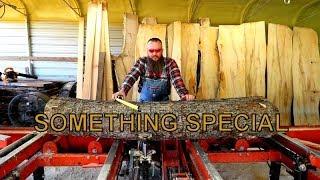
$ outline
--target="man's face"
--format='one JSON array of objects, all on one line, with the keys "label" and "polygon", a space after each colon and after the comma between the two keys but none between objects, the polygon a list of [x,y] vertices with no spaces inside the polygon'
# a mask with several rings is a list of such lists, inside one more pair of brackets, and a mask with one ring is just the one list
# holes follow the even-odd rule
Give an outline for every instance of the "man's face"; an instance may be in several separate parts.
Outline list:
[{"label": "man's face", "polygon": [[148,58],[149,56],[152,60],[157,61],[161,58],[163,50],[162,48],[162,44],[159,42],[149,42],[147,45],[147,50]]}]

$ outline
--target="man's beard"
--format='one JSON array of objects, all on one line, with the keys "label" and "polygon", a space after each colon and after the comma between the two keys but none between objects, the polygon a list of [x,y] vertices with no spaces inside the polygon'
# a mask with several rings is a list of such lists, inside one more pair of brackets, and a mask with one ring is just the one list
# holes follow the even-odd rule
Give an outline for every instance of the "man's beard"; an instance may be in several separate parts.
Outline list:
[{"label": "man's beard", "polygon": [[155,61],[150,58],[148,58],[148,63],[147,65],[150,70],[154,72],[161,72],[164,66],[164,60],[161,56],[159,60]]}]

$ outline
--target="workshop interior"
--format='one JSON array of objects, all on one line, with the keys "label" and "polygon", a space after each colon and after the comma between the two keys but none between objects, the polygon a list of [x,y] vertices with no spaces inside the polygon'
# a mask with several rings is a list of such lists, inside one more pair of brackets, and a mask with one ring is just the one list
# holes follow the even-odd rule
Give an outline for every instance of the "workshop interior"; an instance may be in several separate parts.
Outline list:
[{"label": "workshop interior", "polygon": [[[320,0],[28,0],[0,0],[0,179],[91,179],[146,180],[271,179],[320,180],[320,54]],[[176,73],[167,73],[172,80],[168,82],[169,100],[140,102],[141,90],[139,82],[145,82],[142,71],[134,65],[141,63],[141,57],[148,57],[155,51],[175,62],[188,93],[195,98],[188,100],[178,88]],[[136,80],[126,95],[112,96],[124,87],[129,78]],[[148,49],[151,38],[161,41],[162,49]],[[138,70],[140,80],[131,74]]]}]

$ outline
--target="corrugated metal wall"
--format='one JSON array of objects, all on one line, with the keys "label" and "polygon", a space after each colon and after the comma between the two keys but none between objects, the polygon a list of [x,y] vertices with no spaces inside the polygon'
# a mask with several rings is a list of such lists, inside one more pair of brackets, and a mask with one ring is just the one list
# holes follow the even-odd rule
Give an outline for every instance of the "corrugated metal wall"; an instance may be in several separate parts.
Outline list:
[{"label": "corrugated metal wall", "polygon": [[[52,58],[52,61],[48,58],[41,59],[41,57],[61,57],[77,58],[78,22],[30,22],[32,56],[39,57],[36,61],[33,61],[34,73],[39,76],[40,79],[61,80],[65,81],[76,80],[77,62],[57,62]],[[27,46],[26,27],[24,22],[18,23],[4,22],[0,22],[0,56],[26,56],[28,51]],[[109,28],[110,32],[110,47],[111,53],[115,55],[120,53],[122,46],[123,35],[122,34],[122,26],[112,26]],[[9,66],[13,67],[18,71],[25,72],[25,67],[27,67],[27,62],[23,60],[13,60],[9,57],[0,59],[0,71]]]},{"label": "corrugated metal wall", "polygon": [[0,56],[26,56],[28,51],[27,46],[27,40],[26,33],[27,35],[26,26],[24,23],[14,23],[10,22],[4,23],[0,22]]}]

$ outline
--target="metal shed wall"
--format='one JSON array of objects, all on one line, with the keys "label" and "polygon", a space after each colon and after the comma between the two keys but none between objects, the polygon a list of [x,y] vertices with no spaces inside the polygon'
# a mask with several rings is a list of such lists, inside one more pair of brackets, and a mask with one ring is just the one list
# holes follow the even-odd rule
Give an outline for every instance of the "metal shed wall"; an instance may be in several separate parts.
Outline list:
[{"label": "metal shed wall", "polygon": [[[40,79],[61,80],[67,81],[76,80],[77,66],[76,62],[57,61],[55,57],[77,58],[78,22],[50,22],[32,21],[30,23],[31,43],[32,57],[38,57],[37,60],[33,61],[34,73],[39,76]],[[1,58],[0,63],[0,71],[9,66],[14,67],[17,71],[24,72],[27,65],[27,61],[17,59],[17,56],[27,56],[28,49],[27,48],[26,26],[24,22],[0,22],[0,54]],[[111,54],[117,55],[121,52],[123,36],[121,26],[109,26],[110,36],[110,46]]]}]

